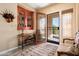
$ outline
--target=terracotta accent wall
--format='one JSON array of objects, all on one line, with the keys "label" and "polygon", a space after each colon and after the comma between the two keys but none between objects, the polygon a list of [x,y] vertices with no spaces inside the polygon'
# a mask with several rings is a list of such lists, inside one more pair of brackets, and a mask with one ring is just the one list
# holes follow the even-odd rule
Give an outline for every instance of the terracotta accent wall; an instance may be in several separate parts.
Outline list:
[{"label": "terracotta accent wall", "polygon": [[[25,26],[23,28],[25,30],[33,30],[33,14],[34,16],[33,12],[26,9],[19,6],[17,8],[17,12],[18,14],[22,14],[24,17],[24,24]],[[18,24],[17,25],[17,30],[20,30],[23,29],[19,26],[18,25],[20,23],[20,19],[18,15],[16,16],[18,16],[17,21]],[[30,18],[31,27],[28,27],[28,21],[29,23],[28,19],[30,15],[31,19]]]},{"label": "terracotta accent wall", "polygon": [[27,4],[22,3],[17,5],[28,10],[32,12],[33,12],[33,29],[36,30],[36,10],[27,5]]}]

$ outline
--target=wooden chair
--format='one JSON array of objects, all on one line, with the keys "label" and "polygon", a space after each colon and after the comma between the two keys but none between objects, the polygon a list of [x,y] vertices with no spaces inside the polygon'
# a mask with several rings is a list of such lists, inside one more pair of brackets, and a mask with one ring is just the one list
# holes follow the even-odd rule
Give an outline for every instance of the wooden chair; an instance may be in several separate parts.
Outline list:
[{"label": "wooden chair", "polygon": [[63,40],[63,44],[60,44],[58,47],[57,52],[58,56],[63,55],[75,55],[69,50],[71,50],[71,46],[72,47],[74,43],[72,44],[65,44],[66,39],[67,40],[70,41],[74,41],[74,39],[69,39],[67,38]]}]

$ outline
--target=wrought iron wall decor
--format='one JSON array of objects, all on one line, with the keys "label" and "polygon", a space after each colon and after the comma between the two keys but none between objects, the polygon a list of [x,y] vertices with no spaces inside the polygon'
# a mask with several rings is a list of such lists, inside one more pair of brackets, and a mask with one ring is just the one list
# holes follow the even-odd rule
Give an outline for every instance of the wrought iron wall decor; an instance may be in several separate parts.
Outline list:
[{"label": "wrought iron wall decor", "polygon": [[11,11],[6,9],[7,10],[1,11],[3,13],[0,13],[2,16],[8,23],[13,22],[14,17],[15,18]]}]

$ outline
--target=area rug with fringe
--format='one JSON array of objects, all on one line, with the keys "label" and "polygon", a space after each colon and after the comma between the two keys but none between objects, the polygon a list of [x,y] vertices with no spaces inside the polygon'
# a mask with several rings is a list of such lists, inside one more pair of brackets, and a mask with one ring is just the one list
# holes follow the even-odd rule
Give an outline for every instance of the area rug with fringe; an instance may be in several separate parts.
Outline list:
[{"label": "area rug with fringe", "polygon": [[9,55],[14,56],[55,56],[56,51],[58,46],[55,45],[51,43],[41,43],[43,44],[36,45],[26,46],[23,51],[20,49],[15,52],[15,53]]}]

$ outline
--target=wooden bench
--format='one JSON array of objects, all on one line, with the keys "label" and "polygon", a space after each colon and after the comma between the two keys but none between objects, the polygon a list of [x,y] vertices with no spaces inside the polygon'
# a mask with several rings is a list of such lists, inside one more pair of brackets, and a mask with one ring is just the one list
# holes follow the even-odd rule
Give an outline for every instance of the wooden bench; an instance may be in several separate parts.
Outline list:
[{"label": "wooden bench", "polygon": [[31,44],[35,44],[36,42],[35,43],[36,39],[34,32],[33,34],[29,33],[31,34],[27,34],[23,33],[25,34],[20,34],[17,36],[18,40],[18,46],[22,46],[23,47],[26,45]]}]

